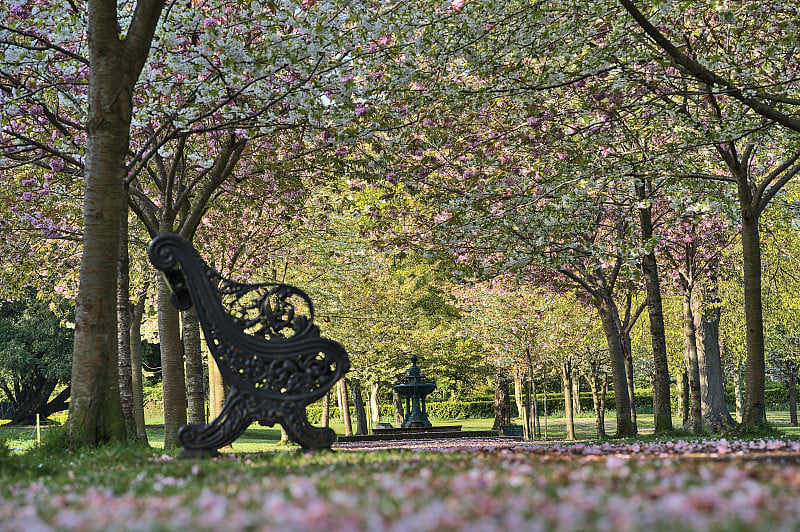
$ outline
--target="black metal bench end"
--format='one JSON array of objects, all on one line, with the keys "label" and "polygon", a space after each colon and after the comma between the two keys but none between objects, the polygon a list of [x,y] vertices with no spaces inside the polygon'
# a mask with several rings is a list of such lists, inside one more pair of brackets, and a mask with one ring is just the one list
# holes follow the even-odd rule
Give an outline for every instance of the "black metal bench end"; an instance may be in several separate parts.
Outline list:
[{"label": "black metal bench end", "polygon": [[305,406],[325,395],[349,369],[349,356],[339,343],[321,336],[313,320],[313,303],[306,293],[294,286],[278,283],[245,284],[226,279],[206,264],[191,244],[178,234],[168,233],[156,236],[147,247],[152,265],[161,271],[171,290],[173,303],[180,311],[195,307],[208,346],[230,391],[218,417],[206,425],[183,425],[177,433],[183,448],[182,457],[213,456],[236,439],[255,421],[268,426],[281,423],[290,439],[305,449],[327,449],[337,439],[333,430],[311,425],[306,416]]}]

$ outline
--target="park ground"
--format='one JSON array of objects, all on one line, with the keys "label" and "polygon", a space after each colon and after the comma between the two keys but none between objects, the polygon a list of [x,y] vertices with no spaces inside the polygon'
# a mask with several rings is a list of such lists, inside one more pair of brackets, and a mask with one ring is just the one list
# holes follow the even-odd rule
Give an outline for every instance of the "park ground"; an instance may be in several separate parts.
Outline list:
[{"label": "park ground", "polygon": [[[768,418],[775,430],[760,435],[691,437],[678,435],[652,437],[652,416],[640,415],[641,436],[635,439],[595,441],[593,418],[578,418],[578,442],[566,442],[563,418],[548,419],[548,439],[531,442],[488,440],[426,441],[406,442],[403,449],[385,449],[353,444],[336,444],[335,451],[306,454],[279,442],[279,430],[254,426],[219,459],[181,460],[160,448],[161,436],[157,427],[149,432],[151,448],[117,446],[79,452],[63,452],[50,443],[35,445],[35,428],[0,428],[8,444],[0,459],[0,531],[103,530],[250,530],[254,531],[363,530],[443,531],[548,530],[568,531],[681,530],[800,530],[800,433],[788,425],[788,412],[770,412]],[[485,428],[492,420],[457,420],[466,429]]]}]

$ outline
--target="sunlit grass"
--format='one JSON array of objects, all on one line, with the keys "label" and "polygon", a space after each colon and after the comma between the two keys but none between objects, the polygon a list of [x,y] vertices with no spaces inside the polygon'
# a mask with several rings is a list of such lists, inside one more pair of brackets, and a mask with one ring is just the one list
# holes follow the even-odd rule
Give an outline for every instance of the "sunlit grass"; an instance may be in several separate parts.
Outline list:
[{"label": "sunlit grass", "polygon": [[[281,432],[279,426],[267,427],[254,424],[224,452],[247,453],[287,449],[293,448],[290,443],[281,442]],[[37,444],[35,427],[2,425],[8,421],[0,421],[0,438],[4,438],[12,450],[20,452],[30,449]],[[540,427],[541,437],[536,441],[557,441],[566,439],[566,425],[564,417],[540,416]],[[460,425],[463,431],[492,429],[493,418],[470,418],[466,419],[431,420],[434,425]],[[789,411],[767,411],[768,422],[780,431],[790,437],[800,438],[800,427],[790,427]],[[156,412],[150,412],[147,418],[148,426],[148,440],[151,447],[163,450],[164,435],[162,421]],[[596,440],[595,418],[584,415],[575,418],[576,440]],[[639,435],[645,437],[653,434],[653,414],[638,414],[637,419]],[[613,412],[609,412],[605,419],[606,434],[612,437],[616,429],[616,420]],[[330,427],[339,435],[345,435],[343,422],[339,419],[331,420]],[[673,424],[676,429],[681,428],[681,420],[673,417]],[[42,425],[43,439],[52,426]],[[521,420],[517,418],[512,420],[512,424],[521,424]],[[58,421],[62,422],[67,419],[64,414]]]}]

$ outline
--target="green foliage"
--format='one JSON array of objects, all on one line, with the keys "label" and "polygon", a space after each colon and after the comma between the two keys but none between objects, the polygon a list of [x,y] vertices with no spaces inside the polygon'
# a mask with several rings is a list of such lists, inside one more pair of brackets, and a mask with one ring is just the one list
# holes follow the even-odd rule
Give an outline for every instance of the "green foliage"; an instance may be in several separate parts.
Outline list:
[{"label": "green foliage", "polygon": [[32,423],[37,413],[45,418],[51,413],[65,409],[67,405],[68,390],[64,390],[54,398],[50,397],[58,385],[67,385],[71,377],[72,351],[74,330],[64,325],[64,321],[72,319],[72,307],[66,300],[50,303],[42,300],[29,290],[25,298],[0,302],[0,385],[14,408],[12,423]]},{"label": "green foliage", "polygon": [[143,386],[143,404],[155,403],[159,403],[159,404],[163,402],[163,388],[162,383],[158,382],[151,385],[147,385]]},{"label": "green foliage", "polygon": [[63,320],[71,319],[73,311],[68,302],[64,301],[50,305],[29,292],[25,298],[16,300],[0,302],[0,370],[3,380],[16,380],[24,384],[37,374],[47,379],[64,383],[69,380],[71,372],[71,354],[74,330],[63,325]]},{"label": "green foliage", "polygon": [[[783,383],[779,383],[772,381],[767,381],[765,388],[765,407],[769,409],[776,409],[784,407],[789,404],[789,388],[787,384]],[[730,405],[735,405],[735,391],[733,386],[728,386],[725,391],[726,399],[726,403]]]}]

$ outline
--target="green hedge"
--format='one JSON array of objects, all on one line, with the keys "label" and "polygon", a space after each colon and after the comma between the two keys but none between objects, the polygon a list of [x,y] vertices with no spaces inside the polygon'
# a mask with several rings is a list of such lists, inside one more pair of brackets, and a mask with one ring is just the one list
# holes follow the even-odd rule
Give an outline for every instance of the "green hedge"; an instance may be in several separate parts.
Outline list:
[{"label": "green hedge", "polygon": [[[789,386],[783,383],[778,383],[770,381],[765,384],[765,406],[768,408],[773,408],[788,405],[789,401]],[[733,386],[728,386],[726,389],[726,401],[729,406],[735,405],[735,394]]]},{"label": "green hedge", "polygon": [[[309,421],[313,424],[320,424],[322,417],[322,406],[318,403],[307,406],[306,411]],[[381,418],[393,418],[394,416],[393,408],[391,404],[382,404],[380,407],[380,412]],[[330,418],[333,420],[341,418],[339,407],[330,406]],[[351,418],[355,421],[355,409],[350,407]]]},{"label": "green hedge", "polygon": [[[455,401],[429,402],[426,407],[429,418],[440,419],[491,418],[494,414],[492,400],[479,400],[477,401]],[[548,412],[564,411],[564,398],[562,393],[547,393],[547,408]],[[310,423],[320,423],[322,415],[322,406],[317,403],[308,406],[306,410]],[[648,393],[642,393],[636,392],[636,408],[647,408],[652,407],[652,395]],[[593,405],[590,392],[581,393],[581,406],[584,411],[593,411]],[[394,415],[392,404],[382,404],[380,408],[381,418],[393,419]],[[606,409],[614,409],[614,392],[609,392],[606,397]],[[338,407],[331,407],[330,412],[331,419],[339,419],[340,415]],[[518,416],[516,404],[512,396],[511,405],[511,414],[513,418]],[[544,394],[537,394],[540,413],[543,413]],[[351,416],[355,418],[355,410],[351,407]]]}]

